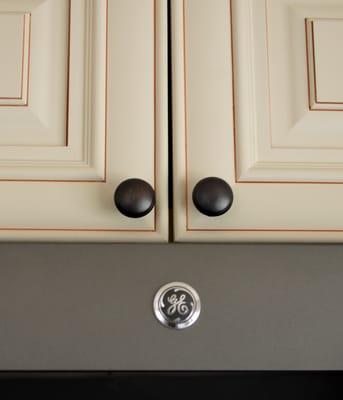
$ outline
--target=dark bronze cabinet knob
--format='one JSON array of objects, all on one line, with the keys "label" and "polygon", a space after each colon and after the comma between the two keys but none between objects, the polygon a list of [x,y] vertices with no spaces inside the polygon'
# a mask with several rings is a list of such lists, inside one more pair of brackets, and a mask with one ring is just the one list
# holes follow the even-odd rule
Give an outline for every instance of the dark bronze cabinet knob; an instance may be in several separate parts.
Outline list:
[{"label": "dark bronze cabinet knob", "polygon": [[220,216],[227,212],[231,207],[234,199],[233,192],[229,184],[223,180],[219,178],[215,177],[208,177],[198,182],[193,191],[193,202],[196,208],[203,214],[212,217]]},{"label": "dark bronze cabinet knob", "polygon": [[126,216],[132,218],[139,218],[143,217],[149,213],[154,208],[155,204],[155,195],[154,190],[149,183],[145,182],[144,180],[134,178],[123,181],[117,188],[114,194],[114,201],[116,206],[121,213]]}]

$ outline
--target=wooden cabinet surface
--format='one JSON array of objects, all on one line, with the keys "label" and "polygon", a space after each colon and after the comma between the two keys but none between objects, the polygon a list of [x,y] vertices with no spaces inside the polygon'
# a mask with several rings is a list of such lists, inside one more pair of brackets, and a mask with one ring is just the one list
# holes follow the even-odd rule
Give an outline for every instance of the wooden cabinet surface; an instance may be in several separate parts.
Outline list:
[{"label": "wooden cabinet surface", "polygon": [[[0,69],[0,238],[4,240],[137,242],[168,241],[170,225],[174,225],[175,241],[231,242],[236,241],[342,241],[343,221],[340,215],[343,192],[342,164],[343,128],[343,55],[340,49],[343,36],[343,1],[336,0],[171,0],[171,53],[168,59],[168,0],[0,0],[0,52],[3,60]],[[141,179],[151,186],[155,199],[155,207],[141,218],[126,217],[114,203],[114,194],[120,183],[132,178]],[[227,208],[218,216],[209,216],[199,206],[195,188],[206,178],[215,178],[225,184]],[[211,207],[223,199],[207,186],[202,192]],[[168,104],[172,103],[173,130],[168,125]],[[168,190],[175,200],[172,214],[168,209]],[[173,170],[168,172],[168,157],[173,156]],[[168,79],[172,79],[172,93],[168,93]],[[168,75],[168,60],[172,67]],[[136,197],[129,189],[128,196]],[[168,186],[172,174],[173,184]]]}]

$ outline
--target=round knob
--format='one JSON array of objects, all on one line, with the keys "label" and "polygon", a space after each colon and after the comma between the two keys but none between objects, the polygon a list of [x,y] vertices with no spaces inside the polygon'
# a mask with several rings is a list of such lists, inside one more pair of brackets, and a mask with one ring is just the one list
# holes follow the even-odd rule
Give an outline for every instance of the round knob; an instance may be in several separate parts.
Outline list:
[{"label": "round knob", "polygon": [[211,217],[214,217],[222,215],[228,211],[231,207],[233,202],[234,197],[233,192],[229,184],[223,180],[219,178],[215,177],[208,177],[198,182],[193,191],[193,202],[195,206],[201,213]]},{"label": "round knob", "polygon": [[155,195],[154,190],[149,183],[148,183],[143,180],[134,178],[123,181],[117,188],[114,194],[114,201],[116,206],[121,213],[126,216],[132,218],[140,218],[146,215],[154,208],[155,204]]}]

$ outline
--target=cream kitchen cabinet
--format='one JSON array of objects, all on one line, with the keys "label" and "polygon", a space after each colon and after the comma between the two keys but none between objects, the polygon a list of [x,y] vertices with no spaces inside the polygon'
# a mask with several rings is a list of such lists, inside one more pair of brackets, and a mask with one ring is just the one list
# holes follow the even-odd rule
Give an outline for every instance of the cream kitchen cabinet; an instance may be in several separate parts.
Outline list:
[{"label": "cream kitchen cabinet", "polygon": [[[319,242],[343,240],[343,80],[342,76],[343,62],[343,0],[174,0],[172,4],[174,120],[175,237],[177,241],[289,241]],[[218,179],[202,180],[209,177]]]},{"label": "cream kitchen cabinet", "polygon": [[[175,241],[342,241],[343,219],[340,214],[343,195],[343,91],[341,42],[343,38],[343,0],[171,0],[171,75],[168,76],[168,1],[162,0],[0,0],[0,236],[0,240],[134,242],[168,241],[169,224],[174,224]],[[173,185],[174,207],[169,220],[168,199],[168,157],[173,154]],[[172,98],[173,130],[168,132],[168,102]],[[168,147],[168,135],[173,135],[173,153]],[[168,81],[171,77],[173,94],[168,96]]]},{"label": "cream kitchen cabinet", "polygon": [[[168,163],[167,92],[167,0],[0,0],[0,238],[4,240],[113,241],[164,241],[168,239],[167,167]],[[149,195],[138,218],[129,218],[118,211],[114,203],[114,193],[122,182],[134,178],[144,182]],[[125,202],[125,196],[139,196],[131,186],[121,188],[121,200]]]}]

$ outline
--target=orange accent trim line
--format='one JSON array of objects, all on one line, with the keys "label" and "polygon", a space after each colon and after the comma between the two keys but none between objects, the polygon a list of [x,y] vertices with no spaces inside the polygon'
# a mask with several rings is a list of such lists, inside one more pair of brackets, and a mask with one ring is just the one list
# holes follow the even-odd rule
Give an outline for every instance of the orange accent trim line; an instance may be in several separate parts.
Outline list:
[{"label": "orange accent trim line", "polygon": [[[154,0],[153,7],[153,15],[154,25],[153,29],[154,53],[154,60],[153,83],[154,105],[154,133],[153,131],[154,138],[154,161],[153,159],[154,167],[154,188],[156,193],[157,175],[157,171],[156,167],[157,163],[157,150],[156,146],[157,140],[157,81],[156,83],[157,77],[157,9],[156,0]],[[157,229],[157,215],[156,204],[154,210],[154,231],[158,230]]]},{"label": "orange accent trim line", "polygon": [[134,232],[146,233],[150,233],[157,232],[154,230],[132,229],[101,229],[93,228],[95,229],[89,228],[80,229],[70,228],[0,228],[0,231],[30,231],[63,232],[125,232],[129,233]]},{"label": "orange accent trim line", "polygon": [[[232,80],[231,78],[232,84],[232,90],[233,94],[232,99],[232,105],[233,119],[232,117],[233,123],[233,138],[234,148],[235,150],[237,146],[236,129],[237,129],[236,122],[236,117],[235,119],[236,114],[235,97],[234,95],[235,91],[235,73],[234,56],[234,52],[233,29],[233,21],[232,17],[233,11],[233,6],[231,0],[229,3],[229,10],[231,18],[230,30],[231,38],[230,42],[231,46],[231,51],[229,52],[231,56],[231,60],[230,61],[232,66],[231,70]],[[238,167],[238,163],[236,151],[234,151],[234,169],[235,181],[237,182],[238,177],[237,175]]]},{"label": "orange accent trim line", "polygon": [[307,229],[309,230],[303,229],[204,229],[197,229],[193,228],[195,229],[189,229],[186,231],[197,232],[267,232],[282,233],[286,232],[293,233],[291,232],[300,233],[339,233],[343,232],[343,229]]},{"label": "orange accent trim line", "polygon": [[314,93],[315,101],[317,104],[317,74],[316,61],[315,52],[314,33],[314,25],[312,20],[310,23],[311,28],[312,46],[313,67],[314,79]]},{"label": "orange accent trim line", "polygon": [[289,184],[300,185],[298,184],[307,185],[342,185],[343,183],[343,182],[335,181],[285,181],[281,180],[277,181],[273,180],[274,181],[262,180],[257,181],[251,180],[242,181],[238,181],[237,183],[242,184]]},{"label": "orange accent trim line", "polygon": [[69,0],[69,15],[68,40],[67,49],[68,47],[67,54],[68,52],[67,59],[67,89],[66,110],[66,128],[65,143],[65,147],[68,147],[69,141],[69,114],[70,92],[70,76],[71,54],[71,0]]},{"label": "orange accent trim line", "polygon": [[25,32],[26,22],[26,14],[24,14],[23,19],[23,35],[22,42],[23,40],[22,49],[22,57],[21,76],[21,92],[20,97],[22,100],[23,96],[23,92],[24,76],[24,66],[25,48],[25,36],[26,30]]},{"label": "orange accent trim line", "polygon": [[308,105],[310,112],[311,110],[311,96],[310,77],[310,72],[309,53],[309,44],[308,25],[307,27],[308,21],[305,17],[304,24],[305,22],[305,29],[306,49],[306,59],[307,73],[308,93]]},{"label": "orange accent trim line", "polygon": [[51,182],[56,183],[106,183],[106,181],[102,179],[102,180],[91,179],[83,180],[79,179],[71,180],[59,180],[39,179],[40,180],[34,179],[29,179],[25,180],[19,179],[1,179],[0,182],[3,183],[17,182],[26,183],[47,183]]},{"label": "orange accent trim line", "polygon": [[31,12],[29,15],[30,19],[29,20],[29,38],[28,57],[28,70],[27,85],[27,89],[26,102],[25,106],[28,106],[29,102],[30,84],[31,65],[31,39],[32,27],[32,23]]},{"label": "orange accent trim line", "polygon": [[108,156],[107,152],[108,146],[108,82],[109,60],[109,42],[108,38],[109,28],[108,13],[109,15],[108,8],[108,0],[106,0],[106,61],[105,82],[105,147],[104,164],[105,162],[104,169],[104,180],[102,181],[106,182],[107,180],[107,166]]},{"label": "orange accent trim line", "polygon": [[188,101],[187,78],[187,55],[186,42],[187,44],[186,37],[186,11],[185,0],[183,0],[183,41],[184,47],[183,45],[184,68],[184,106],[185,122],[184,120],[185,126],[184,125],[185,133],[185,167],[186,165],[185,172],[186,176],[185,177],[186,188],[185,193],[186,215],[186,229],[189,230],[189,216],[188,205],[189,201],[188,186],[189,179],[188,170],[188,106],[187,101]]}]

